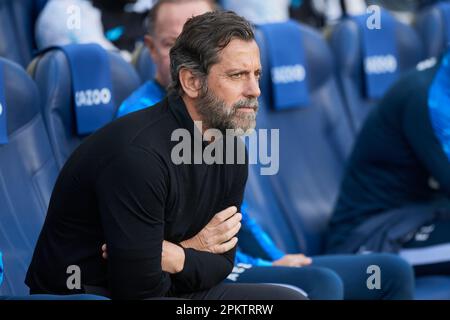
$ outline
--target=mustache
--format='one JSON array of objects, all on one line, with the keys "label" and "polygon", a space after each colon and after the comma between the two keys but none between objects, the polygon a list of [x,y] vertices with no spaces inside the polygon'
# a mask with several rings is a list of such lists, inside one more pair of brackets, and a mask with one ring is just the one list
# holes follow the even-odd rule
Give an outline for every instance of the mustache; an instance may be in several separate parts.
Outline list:
[{"label": "mustache", "polygon": [[257,111],[259,107],[259,103],[257,98],[251,98],[249,99],[244,99],[240,100],[234,104],[233,105],[233,109],[246,108],[252,108],[256,111]]}]

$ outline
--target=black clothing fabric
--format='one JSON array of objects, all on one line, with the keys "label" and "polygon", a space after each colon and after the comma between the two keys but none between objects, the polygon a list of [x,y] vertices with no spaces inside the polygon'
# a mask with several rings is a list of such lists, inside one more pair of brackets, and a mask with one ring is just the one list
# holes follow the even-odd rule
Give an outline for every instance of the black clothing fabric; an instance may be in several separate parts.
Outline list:
[{"label": "black clothing fabric", "polygon": [[[280,283],[269,284],[241,283],[221,283],[209,289],[188,293],[181,294],[176,297],[162,297],[148,298],[152,300],[235,300],[308,300],[306,294],[301,290],[294,286]],[[109,297],[112,295],[103,288],[93,287],[87,287],[87,293],[91,296],[99,296]],[[47,297],[49,295],[43,295]]]},{"label": "black clothing fabric", "polygon": [[208,290],[181,295],[180,298],[186,299],[201,300],[260,300],[309,300],[302,291],[291,285],[277,284],[266,284],[242,283],[236,284],[222,283]]},{"label": "black clothing fabric", "polygon": [[[133,113],[117,120],[88,137],[69,159],[61,171],[53,191],[45,223],[40,235],[26,279],[26,283],[34,293],[74,294],[78,290],[69,290],[66,284],[68,277],[67,268],[73,264],[81,269],[81,284],[104,287],[111,292],[113,298],[138,299],[166,296],[174,296],[208,289],[220,283],[232,271],[235,253],[235,248],[221,255],[185,249],[185,263],[183,271],[172,276],[161,270],[162,240],[178,243],[195,235],[207,224],[216,213],[230,206],[240,207],[248,172],[247,161],[243,164],[174,164],[171,158],[172,148],[180,142],[170,140],[175,129],[186,129],[192,137],[201,135],[189,115],[182,99],[177,96],[169,96],[156,106]],[[101,246],[104,242],[108,248],[108,260],[101,258]],[[208,147],[207,143],[200,141],[200,151]],[[234,138],[236,148],[242,140]]]}]

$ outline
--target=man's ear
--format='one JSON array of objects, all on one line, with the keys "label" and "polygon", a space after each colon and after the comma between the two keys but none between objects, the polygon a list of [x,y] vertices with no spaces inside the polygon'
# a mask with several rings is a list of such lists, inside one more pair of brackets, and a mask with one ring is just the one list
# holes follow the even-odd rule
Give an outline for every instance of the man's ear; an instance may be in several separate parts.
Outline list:
[{"label": "man's ear", "polygon": [[193,99],[198,98],[202,83],[198,76],[195,76],[190,69],[184,68],[180,70],[179,75],[180,83],[186,95]]},{"label": "man's ear", "polygon": [[145,35],[144,37],[144,41],[145,45],[148,49],[150,54],[153,61],[155,61],[157,54],[155,45],[153,37],[149,35]]}]

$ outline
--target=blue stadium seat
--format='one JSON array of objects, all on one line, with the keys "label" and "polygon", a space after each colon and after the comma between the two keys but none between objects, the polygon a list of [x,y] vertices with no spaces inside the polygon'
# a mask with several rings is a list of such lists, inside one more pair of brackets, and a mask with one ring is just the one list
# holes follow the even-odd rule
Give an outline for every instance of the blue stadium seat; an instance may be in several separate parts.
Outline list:
[{"label": "blue stadium seat", "polygon": [[0,288],[0,296],[28,295],[28,289],[24,283],[25,275],[29,265],[36,241],[43,223],[53,187],[58,171],[40,110],[40,100],[38,90],[32,80],[20,66],[1,57],[0,60],[4,74],[4,88],[6,107],[8,143],[0,146],[0,249],[3,253],[5,268],[5,277],[4,282]]},{"label": "blue stadium seat", "polygon": [[[334,27],[331,33],[329,41],[336,60],[339,81],[353,126],[356,132],[360,129],[367,115],[378,100],[369,98],[366,93],[366,84],[363,64],[364,64],[363,44],[362,37],[362,26],[353,19],[345,19]],[[381,19],[381,23],[382,28],[388,28],[393,30],[388,30],[384,29],[388,34],[392,34],[397,51],[397,69],[398,75],[416,66],[424,58],[422,45],[419,37],[413,28],[397,20],[392,25],[386,26]]]},{"label": "blue stadium seat", "polygon": [[[74,96],[72,85],[73,75],[70,69],[68,60],[63,52],[55,49],[44,53],[37,57],[29,71],[37,84],[43,100],[42,111],[49,135],[53,151],[54,151],[58,167],[61,168],[74,149],[80,144],[84,137],[77,134],[75,120],[73,96]],[[121,58],[118,54],[109,52],[108,53],[109,66],[111,71],[112,95],[114,97],[115,107],[117,109],[121,102],[131,94],[139,85],[139,78],[133,67]],[[88,70],[92,74],[98,73],[98,70]],[[90,59],[87,54],[86,59]]]},{"label": "blue stadium seat", "polygon": [[148,48],[142,43],[137,46],[133,55],[132,63],[134,66],[141,80],[141,83],[151,80],[153,80],[156,72],[156,67],[151,58]]},{"label": "blue stadium seat", "polygon": [[424,44],[426,58],[439,57],[445,52],[448,45],[448,41],[450,38],[450,10],[450,2],[446,2],[425,8],[424,10],[417,15],[415,26]]},{"label": "blue stadium seat", "polygon": [[[303,248],[302,243],[303,234],[297,234],[287,218],[274,193],[271,185],[267,177],[261,177],[260,172],[261,166],[256,164],[249,166],[249,173],[244,198],[247,205],[249,214],[267,233],[278,247],[285,252],[289,252],[294,253],[301,252]],[[246,250],[246,253],[251,254],[256,257],[260,257],[259,252]],[[241,231],[239,238],[245,237]]]},{"label": "blue stadium seat", "polygon": [[416,278],[415,300],[450,300],[450,277],[446,276],[425,276]]},{"label": "blue stadium seat", "polygon": [[[257,32],[257,41],[260,47],[262,64],[264,72],[260,85],[262,91],[257,123],[257,129],[280,129],[280,154],[278,174],[271,176],[261,176],[259,167],[251,168],[246,193],[250,214],[265,227],[270,235],[274,237],[278,245],[292,252],[302,252],[310,255],[319,254],[322,249],[322,235],[326,228],[337,194],[346,158],[354,139],[341,97],[334,71],[334,62],[327,44],[318,32],[306,26],[298,25],[298,32],[302,35],[305,52],[305,61],[304,66],[307,75],[309,92],[309,105],[285,110],[275,110],[272,104],[272,93],[268,51],[266,39],[262,33]],[[260,204],[255,211],[252,204],[263,200],[271,203],[272,206]],[[288,234],[283,237],[284,230],[288,230]],[[285,245],[280,241],[284,237]],[[271,208],[278,205],[277,209]]]},{"label": "blue stadium seat", "polygon": [[0,0],[0,56],[7,58],[18,63],[24,67],[26,67],[31,60],[35,48],[34,43],[34,23],[39,11],[43,4],[42,0],[37,1],[35,0]]},{"label": "blue stadium seat", "polygon": [[8,143],[0,144],[0,250],[3,254],[4,272],[4,278],[0,290],[0,300],[108,300],[104,297],[92,295],[73,295],[67,296],[45,295],[28,296],[29,288],[24,284],[25,277],[46,213],[52,190],[58,174],[58,168],[50,144],[49,139],[40,110],[41,103],[38,90],[36,85],[23,69],[15,63],[0,57],[0,68],[3,86],[0,90],[5,95],[0,114],[6,111],[6,122]]}]

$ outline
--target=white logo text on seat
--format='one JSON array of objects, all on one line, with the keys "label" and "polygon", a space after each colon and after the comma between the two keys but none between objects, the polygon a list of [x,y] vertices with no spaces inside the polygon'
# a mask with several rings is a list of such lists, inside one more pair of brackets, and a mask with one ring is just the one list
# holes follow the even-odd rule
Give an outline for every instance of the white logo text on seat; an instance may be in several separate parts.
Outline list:
[{"label": "white logo text on seat", "polygon": [[291,65],[275,67],[271,69],[272,75],[272,79],[273,83],[278,84],[285,84],[295,82],[300,82],[304,81],[306,76],[306,72],[304,66],[299,64]]},{"label": "white logo text on seat", "polygon": [[79,91],[75,92],[75,102],[77,107],[90,106],[96,106],[102,104],[108,104],[111,100],[111,91],[107,88],[102,88],[104,89],[99,89]]},{"label": "white logo text on seat", "polygon": [[392,55],[378,55],[376,56],[370,56],[365,59],[365,69],[367,74],[377,74],[394,73],[397,69],[398,64],[396,58]]}]

